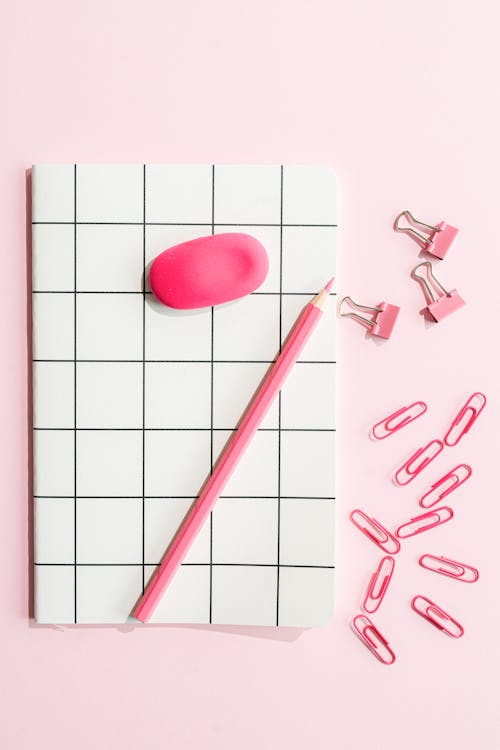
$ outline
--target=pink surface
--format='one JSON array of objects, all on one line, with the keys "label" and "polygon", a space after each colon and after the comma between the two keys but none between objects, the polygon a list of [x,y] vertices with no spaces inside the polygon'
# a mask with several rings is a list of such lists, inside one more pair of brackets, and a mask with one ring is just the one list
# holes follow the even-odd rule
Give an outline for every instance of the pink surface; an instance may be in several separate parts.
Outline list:
[{"label": "pink surface", "polygon": [[[498,204],[500,183],[498,86],[500,8],[495,0],[474,3],[424,0],[415,8],[395,0],[374,3],[342,0],[164,1],[138,3],[90,0],[80,5],[53,0],[40,3],[9,0],[4,6],[0,45],[4,81],[0,164],[2,399],[0,567],[2,578],[0,633],[2,646],[1,746],[7,749],[168,748],[360,750],[415,750],[419,747],[494,750],[500,745],[498,720],[499,621],[498,466],[500,447],[500,384]],[[340,321],[337,590],[337,614],[329,627],[309,632],[197,627],[35,628],[28,622],[28,452],[27,411],[25,170],[34,161],[88,161],[328,163],[337,170],[341,187],[341,256],[337,290],[363,300],[383,298],[402,306],[397,328],[388,343],[363,335],[347,321]],[[404,542],[391,586],[374,620],[398,656],[394,666],[381,666],[348,628],[381,552],[348,521],[349,510],[359,506],[394,528],[415,514],[424,487],[461,461],[472,465],[473,477],[449,499],[456,512],[451,522]],[[408,276],[416,257],[414,243],[392,231],[394,216],[406,207],[430,223],[444,219],[461,229],[440,274],[463,294],[467,307],[439,324],[427,324],[417,311],[422,307],[422,292]],[[397,488],[389,481],[394,469],[419,446],[443,432],[473,390],[485,392],[489,403],[471,431],[455,448],[447,448],[409,488]],[[390,440],[375,443],[366,438],[369,427],[399,406],[419,399],[429,404],[428,413]],[[480,569],[480,580],[469,587],[421,569],[417,559],[423,552],[463,560]],[[411,611],[410,600],[418,593],[429,597],[464,624],[464,638],[449,639]]]}]

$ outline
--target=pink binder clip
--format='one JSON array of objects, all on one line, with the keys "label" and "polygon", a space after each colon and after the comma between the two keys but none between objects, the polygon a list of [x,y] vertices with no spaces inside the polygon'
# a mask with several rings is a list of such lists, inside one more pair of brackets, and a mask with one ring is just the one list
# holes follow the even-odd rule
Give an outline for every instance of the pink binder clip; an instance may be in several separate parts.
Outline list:
[{"label": "pink binder clip", "polygon": [[472,470],[470,466],[465,464],[459,464],[440,479],[431,485],[431,489],[420,498],[419,502],[420,506],[426,508],[431,507],[439,502],[471,477]]},{"label": "pink binder clip", "polygon": [[[394,231],[399,232],[406,233],[413,237],[426,252],[440,259],[444,259],[448,252],[453,241],[458,233],[458,229],[442,221],[435,226],[429,225],[416,219],[407,209],[397,216],[394,225]],[[425,232],[419,232],[411,226],[403,227],[399,225],[400,219],[405,216],[409,223],[422,228]]]},{"label": "pink binder clip", "polygon": [[356,509],[349,515],[352,521],[369,539],[386,552],[390,554],[396,554],[400,549],[400,543],[395,537],[374,518],[369,518],[363,511]]},{"label": "pink binder clip", "polygon": [[396,657],[394,653],[390,648],[387,641],[369,619],[364,615],[360,614],[353,618],[352,625],[354,631],[367,647],[374,654],[378,660],[387,665],[391,664],[395,661]]},{"label": "pink binder clip", "polygon": [[375,572],[371,577],[365,597],[362,606],[365,611],[369,613],[374,613],[379,607],[386,592],[394,570],[395,564],[394,558],[390,556],[384,556],[381,560]]},{"label": "pink binder clip", "polygon": [[384,419],[375,424],[370,431],[370,436],[377,440],[381,440],[393,434],[413,421],[424,414],[427,409],[427,405],[422,401],[417,401],[409,406],[405,406],[396,411]]},{"label": "pink binder clip", "polygon": [[455,446],[470,429],[485,406],[487,400],[485,395],[479,392],[473,394],[461,409],[453,421],[444,439],[445,444],[451,447]]},{"label": "pink binder clip", "polygon": [[464,634],[464,630],[461,624],[459,623],[447,613],[428,598],[417,594],[412,600],[411,605],[415,612],[423,617],[440,630],[444,632],[451,637],[458,638]]},{"label": "pink binder clip", "polygon": [[479,577],[479,573],[477,569],[469,565],[449,559],[443,556],[438,557],[430,554],[424,554],[419,559],[419,564],[426,569],[452,578],[459,581],[471,583],[476,582]]},{"label": "pink binder clip", "polygon": [[394,478],[395,483],[400,486],[406,485],[412,481],[444,448],[444,444],[439,440],[432,440],[427,445],[422,448],[417,450],[395,473]]},{"label": "pink binder clip", "polygon": [[[339,317],[350,317],[360,322],[369,329],[370,334],[386,339],[390,338],[393,329],[400,310],[400,308],[386,302],[382,302],[375,307],[360,305],[354,302],[348,295],[342,299],[339,306]],[[347,303],[352,307],[357,310],[367,311],[371,313],[371,319],[354,312],[341,313],[341,309],[343,304]]]},{"label": "pink binder clip", "polygon": [[407,538],[414,535],[418,534],[435,527],[452,519],[454,514],[451,508],[444,506],[433,511],[414,517],[410,521],[403,524],[396,530],[396,536],[401,539]]},{"label": "pink binder clip", "polygon": [[[415,279],[421,286],[427,303],[426,309],[435,322],[439,322],[452,313],[465,305],[464,301],[456,290],[449,291],[438,281],[433,272],[432,265],[428,260],[417,265],[411,272],[411,277]],[[418,269],[425,268],[425,277],[417,274]]]}]

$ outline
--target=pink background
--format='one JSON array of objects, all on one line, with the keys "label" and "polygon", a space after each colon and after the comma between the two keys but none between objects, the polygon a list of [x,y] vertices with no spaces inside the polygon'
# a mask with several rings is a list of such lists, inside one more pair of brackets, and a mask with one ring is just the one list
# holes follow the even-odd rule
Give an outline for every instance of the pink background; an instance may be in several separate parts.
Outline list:
[{"label": "pink background", "polygon": [[[0,531],[2,682],[0,744],[6,749],[161,748],[320,749],[498,748],[499,604],[498,483],[500,395],[498,200],[500,187],[498,82],[500,14],[496,0],[421,0],[417,7],[397,0],[252,0],[88,1],[79,5],[58,0],[6,0],[7,19],[0,31],[1,69],[9,75],[3,86],[0,201],[2,404],[0,465],[2,516]],[[309,632],[198,627],[38,628],[28,621],[28,484],[25,170],[36,161],[256,162],[327,163],[336,168],[341,188],[341,259],[337,289],[369,304],[385,299],[403,307],[393,339],[382,346],[351,321],[339,323],[341,375],[339,404],[342,444],[338,458],[337,608],[330,626]],[[450,501],[457,513],[453,523],[408,542],[397,559],[397,575],[376,622],[389,637],[399,659],[392,668],[380,666],[347,627],[379,554],[347,521],[349,510],[359,505],[394,526],[418,513],[416,499],[433,479],[464,459],[474,467],[473,478]],[[395,214],[406,207],[429,222],[445,219],[462,230],[450,258],[438,267],[440,279],[466,297],[467,307],[439,325],[427,326],[419,315],[421,291],[407,276],[417,257],[416,244],[390,230]],[[458,448],[447,450],[415,484],[400,490],[389,483],[390,472],[417,446],[442,433],[458,406],[476,389],[489,395],[488,410]],[[368,425],[398,406],[416,399],[428,400],[429,414],[397,437],[376,445],[366,438]],[[457,641],[445,637],[410,611],[409,600],[415,593],[429,594],[463,621],[466,637]],[[481,581],[470,587],[421,570],[415,560],[424,551],[453,556],[480,567]]]}]

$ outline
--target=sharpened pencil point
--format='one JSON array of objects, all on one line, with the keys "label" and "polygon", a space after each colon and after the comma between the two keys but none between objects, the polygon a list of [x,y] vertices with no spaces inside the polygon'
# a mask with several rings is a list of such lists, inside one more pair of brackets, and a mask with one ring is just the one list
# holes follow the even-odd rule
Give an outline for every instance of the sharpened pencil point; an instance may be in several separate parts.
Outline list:
[{"label": "sharpened pencil point", "polygon": [[325,287],[312,299],[310,303],[323,310],[325,307],[329,298],[329,293],[332,286],[334,282],[334,277],[332,277],[327,283]]}]

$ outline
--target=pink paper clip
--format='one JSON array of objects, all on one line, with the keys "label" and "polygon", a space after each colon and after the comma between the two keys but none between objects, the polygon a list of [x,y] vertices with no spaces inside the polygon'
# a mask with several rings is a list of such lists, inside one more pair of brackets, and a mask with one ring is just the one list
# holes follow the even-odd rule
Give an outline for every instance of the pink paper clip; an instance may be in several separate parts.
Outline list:
[{"label": "pink paper clip", "polygon": [[444,448],[444,444],[439,440],[432,440],[425,446],[417,450],[396,472],[394,476],[394,480],[397,485],[402,486],[406,485],[412,481],[431,461],[435,459]]},{"label": "pink paper clip", "polygon": [[353,618],[352,625],[354,631],[367,647],[374,654],[378,660],[387,665],[391,664],[395,661],[396,657],[394,653],[390,648],[387,641],[369,619],[364,615],[360,614]]},{"label": "pink paper clip", "polygon": [[375,424],[370,431],[370,436],[378,440],[382,440],[398,431],[424,414],[427,410],[427,405],[422,401],[417,401],[409,406],[405,406],[396,411],[384,419]]},{"label": "pink paper clip", "polygon": [[426,619],[437,628],[453,638],[459,638],[464,634],[464,630],[461,624],[459,623],[447,613],[428,598],[417,594],[412,600],[411,605],[414,611]]},{"label": "pink paper clip", "polygon": [[444,439],[446,445],[452,447],[456,445],[472,426],[483,409],[486,404],[487,400],[485,395],[479,392],[475,392],[468,400],[459,412],[453,421]]},{"label": "pink paper clip", "polygon": [[420,498],[419,503],[421,507],[428,508],[436,504],[458,488],[462,484],[469,479],[472,473],[471,466],[464,464],[459,464],[437,481],[431,485],[431,489]]},{"label": "pink paper clip", "polygon": [[[379,303],[376,307],[372,307],[358,304],[353,301],[348,295],[342,299],[339,305],[339,317],[350,317],[360,322],[369,329],[370,334],[386,339],[390,338],[393,329],[400,310],[397,306],[384,302]],[[341,309],[344,303],[348,303],[353,308],[359,310],[367,311],[371,313],[371,319],[364,317],[358,313],[352,312],[341,313]]]},{"label": "pink paper clip", "polygon": [[[456,290],[449,291],[438,281],[433,272],[432,265],[428,260],[419,264],[412,270],[410,275],[419,283],[424,293],[427,304],[426,309],[435,322],[439,322],[452,313],[465,305],[464,301]],[[425,268],[426,277],[418,275],[417,271],[422,268]]]},{"label": "pink paper clip", "polygon": [[479,577],[479,571],[475,568],[469,565],[452,560],[443,556],[438,557],[430,554],[424,554],[419,559],[419,564],[426,569],[452,578],[459,581],[471,583],[476,582]]},{"label": "pink paper clip", "polygon": [[386,592],[394,570],[395,564],[394,558],[390,556],[384,556],[381,560],[375,572],[371,577],[365,597],[362,606],[365,611],[369,613],[374,613],[379,607]]},{"label": "pink paper clip", "polygon": [[435,527],[452,519],[454,514],[451,508],[444,506],[433,511],[414,517],[410,521],[403,524],[396,530],[396,536],[401,539],[409,537],[418,534]]},{"label": "pink paper clip", "polygon": [[[413,237],[426,252],[440,259],[444,259],[448,252],[458,232],[458,229],[441,221],[435,226],[427,224],[418,220],[412,215],[410,211],[406,210],[397,216],[394,225],[394,231],[399,232],[406,233]],[[400,226],[399,222],[402,217],[405,217],[409,223],[422,228],[425,232],[419,232],[411,226],[405,227]]]},{"label": "pink paper clip", "polygon": [[375,519],[367,516],[363,511],[356,509],[350,515],[352,522],[372,541],[383,550],[390,554],[396,554],[400,549],[400,543],[395,537]]}]

